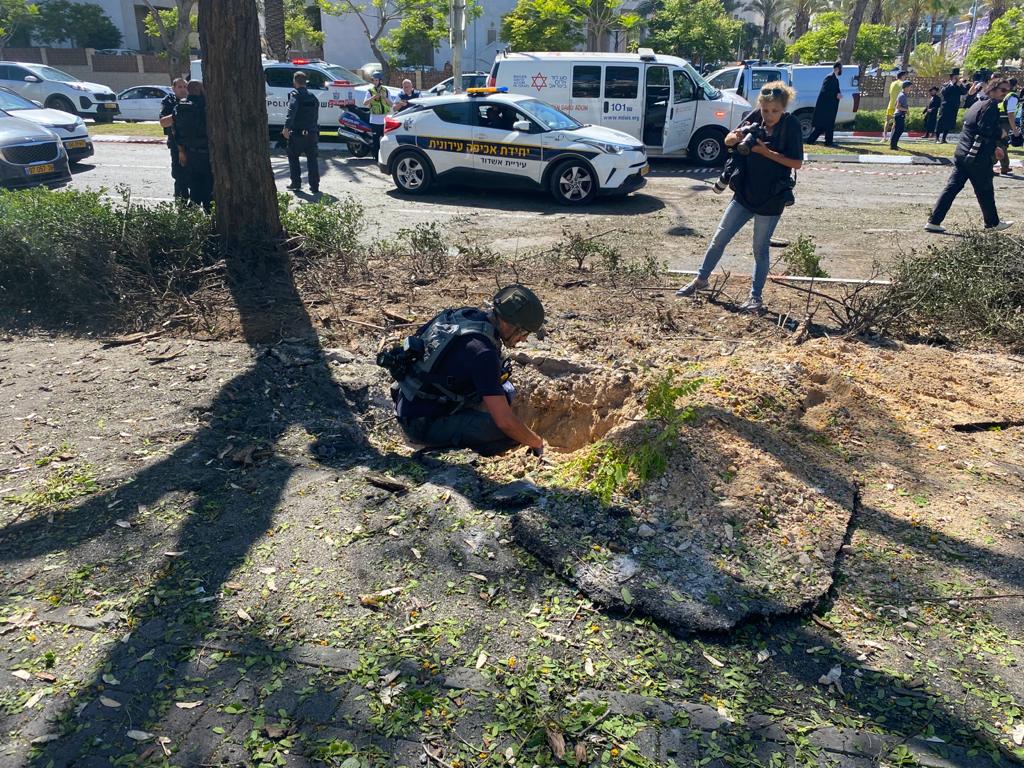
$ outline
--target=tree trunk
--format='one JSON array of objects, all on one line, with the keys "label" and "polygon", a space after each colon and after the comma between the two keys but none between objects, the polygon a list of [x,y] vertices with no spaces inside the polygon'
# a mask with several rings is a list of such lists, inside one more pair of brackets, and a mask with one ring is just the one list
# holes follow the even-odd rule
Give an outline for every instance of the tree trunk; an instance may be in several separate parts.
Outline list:
[{"label": "tree trunk", "polygon": [[943,15],[941,19],[941,35],[939,53],[944,56],[945,52],[948,34],[948,30],[947,28],[949,19],[949,15]]},{"label": "tree trunk", "polygon": [[883,21],[883,5],[882,0],[873,0],[872,2],[870,18],[870,23],[875,24],[881,24]]},{"label": "tree trunk", "polygon": [[908,25],[902,55],[902,64],[904,68],[909,68],[910,56],[913,50],[915,37],[920,21],[920,11],[919,7],[915,7],[912,12]]},{"label": "tree trunk", "polygon": [[852,62],[854,48],[859,30],[862,23],[868,0],[856,0],[851,14],[847,38],[843,42],[840,46],[840,61],[845,64]]},{"label": "tree trunk", "polygon": [[287,57],[287,47],[285,31],[285,19],[284,0],[264,0],[264,16],[267,42],[270,48],[272,55],[280,61],[285,61]]},{"label": "tree trunk", "polygon": [[281,227],[274,176],[270,163],[264,74],[260,58],[260,36],[255,0],[199,0],[199,28],[204,54],[204,82],[207,105],[207,125],[214,179],[215,221],[217,230],[227,248],[270,242],[280,235]]},{"label": "tree trunk", "polygon": [[793,32],[794,40],[798,39],[808,31],[809,27],[810,16],[806,7],[801,5],[794,18],[794,23]]},{"label": "tree trunk", "polygon": [[1007,7],[1005,0],[993,0],[990,4],[989,18],[990,26],[995,21],[1006,13]]}]

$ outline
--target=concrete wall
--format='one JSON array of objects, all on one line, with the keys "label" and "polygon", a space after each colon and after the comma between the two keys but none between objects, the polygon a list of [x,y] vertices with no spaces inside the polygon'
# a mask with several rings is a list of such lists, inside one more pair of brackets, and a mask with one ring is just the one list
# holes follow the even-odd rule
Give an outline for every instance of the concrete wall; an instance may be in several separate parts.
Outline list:
[{"label": "concrete wall", "polygon": [[106,85],[116,92],[136,85],[165,84],[170,80],[167,63],[164,59],[155,55],[112,56],[98,54],[92,49],[62,48],[0,48],[0,59],[46,64],[66,72],[85,81]]}]

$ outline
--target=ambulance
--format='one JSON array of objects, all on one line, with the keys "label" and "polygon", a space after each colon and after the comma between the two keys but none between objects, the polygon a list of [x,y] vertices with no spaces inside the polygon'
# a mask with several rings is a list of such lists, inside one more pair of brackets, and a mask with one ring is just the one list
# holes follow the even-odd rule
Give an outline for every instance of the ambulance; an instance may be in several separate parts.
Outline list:
[{"label": "ambulance", "polygon": [[499,52],[490,71],[487,86],[508,88],[510,92],[530,96],[547,102],[581,122],[610,128],[627,133],[642,143],[649,157],[684,157],[701,166],[721,165],[726,157],[724,138],[751,109],[750,103],[740,96],[715,89],[684,59],[654,53],[651,49],[642,48],[636,53],[542,52],[525,53]]}]

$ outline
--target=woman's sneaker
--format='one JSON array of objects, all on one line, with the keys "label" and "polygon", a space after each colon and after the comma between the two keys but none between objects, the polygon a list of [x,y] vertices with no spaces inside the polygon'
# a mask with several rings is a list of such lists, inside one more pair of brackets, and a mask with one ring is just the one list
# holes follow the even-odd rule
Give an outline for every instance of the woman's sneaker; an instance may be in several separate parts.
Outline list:
[{"label": "woman's sneaker", "polygon": [[693,296],[696,292],[701,291],[708,290],[709,286],[709,281],[698,277],[683,287],[677,290],[675,295],[678,297],[688,297]]},{"label": "woman's sneaker", "polygon": [[762,298],[750,296],[740,307],[739,310],[746,313],[759,313],[764,310]]}]

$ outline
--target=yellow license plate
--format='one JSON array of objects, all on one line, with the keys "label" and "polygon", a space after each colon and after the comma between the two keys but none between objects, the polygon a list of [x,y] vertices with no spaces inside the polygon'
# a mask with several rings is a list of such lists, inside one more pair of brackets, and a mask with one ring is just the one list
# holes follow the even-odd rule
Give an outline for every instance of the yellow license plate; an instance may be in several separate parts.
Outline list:
[{"label": "yellow license plate", "polygon": [[106,103],[101,106],[106,109],[116,109],[117,107],[118,106],[114,103]]},{"label": "yellow license plate", "polygon": [[646,165],[641,168],[640,173],[641,176],[645,176],[649,173],[650,169],[650,165]]},{"label": "yellow license plate", "polygon": [[52,173],[55,169],[54,164],[45,164],[29,167],[27,170],[28,175],[38,175]]},{"label": "yellow license plate", "polygon": [[78,140],[73,140],[68,142],[66,146],[69,148],[77,149],[84,148],[88,145],[84,139],[80,139]]}]

